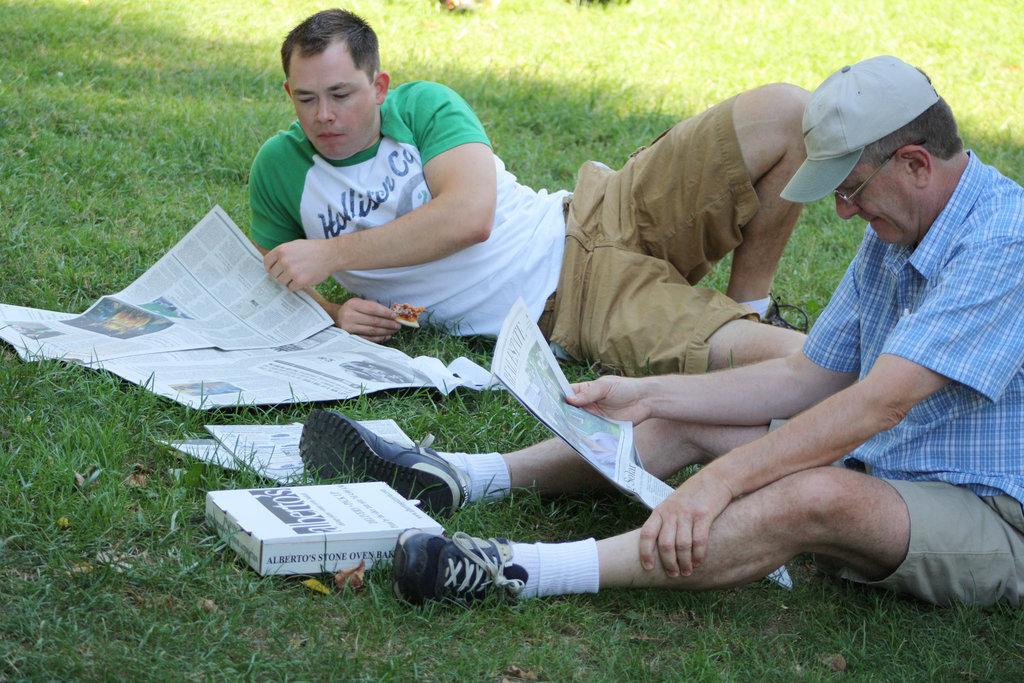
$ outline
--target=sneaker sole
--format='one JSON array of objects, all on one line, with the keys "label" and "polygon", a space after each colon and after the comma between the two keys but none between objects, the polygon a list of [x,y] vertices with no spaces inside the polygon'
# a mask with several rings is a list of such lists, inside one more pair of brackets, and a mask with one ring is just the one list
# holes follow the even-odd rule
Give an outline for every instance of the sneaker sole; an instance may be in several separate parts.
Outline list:
[{"label": "sneaker sole", "polygon": [[448,474],[423,462],[411,467],[398,465],[379,456],[366,442],[353,426],[325,411],[316,410],[311,413],[304,426],[300,442],[300,455],[307,469],[320,478],[358,478],[386,483],[407,499],[418,499],[428,513],[447,515],[457,506],[452,490],[461,490]]}]

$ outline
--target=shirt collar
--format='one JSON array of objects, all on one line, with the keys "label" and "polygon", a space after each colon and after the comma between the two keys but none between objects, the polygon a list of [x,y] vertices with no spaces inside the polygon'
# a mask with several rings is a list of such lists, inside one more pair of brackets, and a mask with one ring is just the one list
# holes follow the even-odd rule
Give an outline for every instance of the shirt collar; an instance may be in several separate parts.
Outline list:
[{"label": "shirt collar", "polygon": [[944,262],[948,244],[963,230],[968,216],[980,195],[982,184],[979,179],[983,164],[974,155],[968,152],[969,158],[967,166],[962,174],[952,195],[919,244],[909,257],[910,264],[927,280]]}]

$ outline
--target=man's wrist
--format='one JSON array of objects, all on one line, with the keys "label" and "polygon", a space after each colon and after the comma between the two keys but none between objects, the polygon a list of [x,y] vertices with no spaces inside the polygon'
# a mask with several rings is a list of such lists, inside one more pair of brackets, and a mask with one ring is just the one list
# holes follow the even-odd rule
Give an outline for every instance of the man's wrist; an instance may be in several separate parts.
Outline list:
[{"label": "man's wrist", "polygon": [[335,272],[351,270],[352,266],[346,262],[345,256],[351,253],[351,249],[345,249],[346,237],[352,237],[355,235],[339,235],[326,240],[326,244],[328,255],[330,273],[328,277]]}]

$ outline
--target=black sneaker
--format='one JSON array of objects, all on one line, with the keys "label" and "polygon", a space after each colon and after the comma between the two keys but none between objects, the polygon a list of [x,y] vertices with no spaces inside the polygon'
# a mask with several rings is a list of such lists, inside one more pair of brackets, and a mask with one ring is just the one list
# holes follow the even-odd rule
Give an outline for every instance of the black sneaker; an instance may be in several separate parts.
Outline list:
[{"label": "black sneaker", "polygon": [[393,591],[397,598],[412,604],[421,604],[427,600],[449,600],[462,603],[474,602],[484,598],[491,587],[504,600],[515,600],[522,592],[528,576],[524,567],[510,563],[512,556],[511,543],[505,539],[480,539],[458,531],[451,538],[427,533],[417,529],[408,529],[399,536],[393,558]]},{"label": "black sneaker", "polygon": [[466,504],[469,491],[469,478],[463,471],[451,465],[423,444],[410,449],[388,441],[340,413],[315,409],[304,424],[299,446],[300,456],[308,472],[320,478],[342,478],[385,482],[406,498],[420,500],[425,511],[437,515],[447,515]]},{"label": "black sneaker", "polygon": [[808,330],[808,320],[806,312],[798,306],[789,304],[779,303],[775,296],[770,294],[770,304],[766,313],[762,318],[762,322],[785,329],[795,330],[806,334]]}]

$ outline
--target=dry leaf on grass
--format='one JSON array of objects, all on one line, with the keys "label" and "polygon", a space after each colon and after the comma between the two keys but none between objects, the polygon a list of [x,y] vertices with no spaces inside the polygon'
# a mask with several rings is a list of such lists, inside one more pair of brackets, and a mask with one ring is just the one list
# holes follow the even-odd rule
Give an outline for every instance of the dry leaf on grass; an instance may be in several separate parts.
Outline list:
[{"label": "dry leaf on grass", "polygon": [[835,653],[836,654],[824,655],[821,658],[822,663],[826,665],[831,670],[837,672],[846,671],[847,665],[845,658],[841,654]]},{"label": "dry leaf on grass", "polygon": [[218,608],[215,602],[207,598],[203,598],[198,601],[198,608],[203,611],[210,613],[217,612]]},{"label": "dry leaf on grass", "polygon": [[128,487],[145,487],[148,483],[148,476],[152,473],[151,469],[140,463],[136,463],[132,465],[132,473],[124,479],[123,484]]},{"label": "dry leaf on grass", "polygon": [[535,673],[524,669],[514,664],[507,667],[502,676],[501,683],[512,683],[515,681],[540,681],[539,676]]},{"label": "dry leaf on grass", "polygon": [[89,472],[88,476],[82,474],[75,471],[73,472],[76,484],[81,489],[94,484],[102,472],[102,469],[95,467]]},{"label": "dry leaf on grass", "polygon": [[146,474],[140,473],[134,473],[125,478],[122,484],[127,487],[145,487],[148,483],[148,478]]},{"label": "dry leaf on grass", "polygon": [[365,561],[361,561],[358,566],[340,570],[335,574],[334,579],[335,586],[340,590],[347,588],[358,590],[363,587],[365,574]]}]

